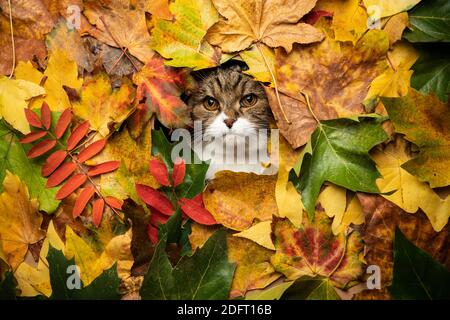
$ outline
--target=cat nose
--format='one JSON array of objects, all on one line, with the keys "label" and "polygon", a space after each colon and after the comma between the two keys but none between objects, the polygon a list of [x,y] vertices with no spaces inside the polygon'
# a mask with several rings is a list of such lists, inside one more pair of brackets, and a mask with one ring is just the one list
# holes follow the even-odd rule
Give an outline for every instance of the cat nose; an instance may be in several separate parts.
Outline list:
[{"label": "cat nose", "polygon": [[236,119],[230,118],[226,119],[225,118],[224,123],[225,123],[227,127],[231,129],[233,125],[236,121]]}]

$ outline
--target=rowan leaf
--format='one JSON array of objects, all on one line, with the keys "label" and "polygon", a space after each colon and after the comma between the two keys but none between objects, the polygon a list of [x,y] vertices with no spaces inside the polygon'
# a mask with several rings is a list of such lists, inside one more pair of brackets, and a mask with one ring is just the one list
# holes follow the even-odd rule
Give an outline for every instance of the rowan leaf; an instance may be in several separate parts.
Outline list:
[{"label": "rowan leaf", "polygon": [[71,194],[82,185],[86,182],[87,178],[87,176],[83,174],[78,174],[71,176],[66,182],[58,191],[55,197],[56,199],[61,200],[67,197]]},{"label": "rowan leaf", "polygon": [[424,1],[412,10],[409,13],[410,22],[412,31],[405,33],[405,38],[411,42],[450,42],[450,23],[448,18],[450,13],[450,4],[444,0],[436,0],[434,1]]},{"label": "rowan leaf", "polygon": [[427,183],[421,182],[415,177],[402,168],[402,165],[411,159],[407,152],[406,143],[403,139],[398,138],[395,144],[390,144],[383,150],[380,149],[375,151],[372,156],[383,178],[376,180],[383,197],[394,203],[409,213],[415,213],[421,208],[429,219],[433,227],[437,232],[441,231],[447,223],[450,216],[450,197],[444,200],[439,197],[430,187]]},{"label": "rowan leaf", "polygon": [[66,131],[72,120],[72,113],[70,109],[65,109],[62,113],[57,123],[56,122],[55,133],[57,139],[61,139],[64,134]]},{"label": "rowan leaf", "polygon": [[133,75],[133,82],[138,86],[137,93],[137,100],[142,101],[145,97],[145,103],[146,107],[150,113],[155,113],[161,123],[167,127],[182,127],[187,125],[191,122],[187,105],[181,99],[182,89],[186,81],[184,72],[171,67],[164,66],[164,60],[160,58],[153,58],[137,73]]},{"label": "rowan leaf", "polygon": [[90,127],[89,121],[84,121],[84,122],[77,126],[72,132],[67,141],[67,150],[70,151],[75,148],[78,144],[86,135],[89,131],[89,127]]},{"label": "rowan leaf", "polygon": [[165,163],[158,159],[154,159],[150,160],[149,165],[150,172],[155,179],[156,179],[158,183],[164,186],[170,186],[169,175],[167,168],[165,164]]},{"label": "rowan leaf", "polygon": [[213,216],[218,223],[223,225],[228,228],[239,231],[247,230],[253,223],[254,219],[265,221],[272,219],[272,215],[277,213],[277,205],[275,199],[275,177],[264,175],[258,175],[251,173],[237,173],[226,171],[217,173],[214,179],[208,185],[203,195],[203,200],[206,208]]},{"label": "rowan leaf", "polygon": [[87,204],[91,199],[94,195],[95,191],[95,188],[91,186],[92,187],[87,187],[82,190],[79,195],[75,203],[73,210],[73,217],[75,218],[81,215]]},{"label": "rowan leaf", "polygon": [[160,212],[167,215],[172,215],[175,211],[169,199],[162,193],[148,186],[137,184],[136,187],[136,191],[138,195],[144,202],[150,206],[155,208]]},{"label": "rowan leaf", "polygon": [[186,175],[186,164],[185,160],[180,158],[176,162],[175,160],[174,166],[172,172],[172,178],[173,186],[176,187],[183,183],[184,180]]},{"label": "rowan leaf", "polygon": [[[29,150],[29,146],[21,144],[17,133],[10,128],[4,121],[0,120],[0,175],[0,181],[4,180],[7,170],[13,172],[27,185],[31,198],[39,200],[39,209],[51,214],[56,210],[59,204],[59,201],[55,200],[55,195],[58,190],[54,188],[50,189],[46,188],[46,179],[41,176],[41,163],[36,160],[29,160],[26,154]],[[4,189],[0,184],[0,192]]]},{"label": "rowan leaf", "polygon": [[217,66],[221,61],[221,54],[203,39],[207,31],[212,25],[218,21],[218,14],[212,3],[208,0],[177,0],[170,4],[170,10],[175,17],[175,21],[169,21],[153,16],[151,22],[154,27],[152,31],[152,48],[169,61],[166,61],[166,65],[177,67],[189,67],[195,70]]},{"label": "rowan leaf", "polygon": [[319,126],[311,137],[311,151],[304,155],[299,177],[291,174],[290,179],[301,194],[303,203],[310,219],[314,218],[314,209],[323,182],[328,181],[353,191],[360,191],[372,193],[379,193],[375,181],[380,175],[368,153],[374,146],[386,140],[387,136],[381,126],[384,119],[379,117],[375,118],[363,117],[357,121],[348,119],[321,121]]},{"label": "rowan leaf", "polygon": [[41,156],[46,153],[52,149],[56,146],[57,141],[53,139],[47,139],[40,142],[32,147],[27,154],[27,156],[31,159],[33,159]]},{"label": "rowan leaf", "polygon": [[18,177],[7,171],[3,184],[4,191],[0,195],[0,240],[1,248],[6,257],[6,261],[14,271],[24,259],[30,245],[35,244],[45,237],[44,231],[40,229],[43,218],[38,209],[38,204],[36,199],[30,199],[27,187]]},{"label": "rowan leaf", "polygon": [[147,29],[144,10],[132,9],[125,7],[115,7],[114,10],[109,10],[96,1],[86,1],[84,13],[91,24],[97,27],[89,30],[89,34],[101,41],[106,43],[111,46],[121,48],[125,48],[134,56],[144,63],[148,62],[153,57],[154,52],[151,48],[151,39]]},{"label": "rowan leaf", "polygon": [[189,217],[196,222],[202,224],[207,225],[211,225],[218,224],[214,218],[208,210],[202,205],[198,203],[194,200],[185,198],[182,198],[177,201],[182,211]]},{"label": "rowan leaf", "polygon": [[227,299],[231,285],[235,266],[227,261],[227,249],[226,234],[224,230],[220,230],[213,234],[201,249],[197,250],[192,257],[183,257],[174,268],[171,264],[165,251],[167,236],[165,233],[160,239],[157,245],[147,273],[146,273],[140,292],[142,299],[147,299],[151,300],[156,299],[164,300],[171,299],[187,299],[191,300],[202,299]]},{"label": "rowan leaf", "polygon": [[11,80],[0,75],[0,119],[3,118],[16,129],[25,134],[30,133],[29,121],[27,121],[26,115],[24,109],[27,108],[28,102],[31,98],[45,94],[45,90],[41,87],[29,81],[21,80]]},{"label": "rowan leaf", "polygon": [[100,226],[102,219],[104,210],[105,202],[103,199],[98,199],[94,201],[92,208],[92,217],[93,223],[97,228]]},{"label": "rowan leaf", "polygon": [[115,128],[122,123],[131,113],[134,110],[131,104],[134,98],[134,90],[129,82],[124,82],[117,91],[111,88],[111,83],[109,77],[105,74],[101,73],[91,78],[85,79],[81,93],[81,100],[73,105],[73,111],[76,116],[89,121],[91,129],[99,132],[104,138],[110,131],[110,125],[113,124]]},{"label": "rowan leaf", "polygon": [[103,163],[102,163],[93,167],[89,169],[88,174],[90,176],[95,176],[107,173],[114,171],[118,169],[120,165],[120,161],[111,161]]},{"label": "rowan leaf", "polygon": [[397,227],[395,235],[394,248],[394,262],[393,281],[389,289],[394,299],[405,300],[429,300],[450,299],[450,292],[448,286],[445,284],[450,282],[450,273],[445,267],[435,260],[426,252],[417,247],[406,238]]},{"label": "rowan leaf", "polygon": [[[45,163],[42,167],[41,171],[41,175],[44,177],[48,177],[49,176],[63,163],[67,156],[67,152],[62,150],[58,150],[53,153],[47,158]],[[26,143],[22,141],[21,139],[21,143]]]},{"label": "rowan leaf", "polygon": [[48,188],[50,188],[55,187],[59,185],[65,180],[77,169],[77,165],[73,162],[72,161],[68,161],[63,164],[50,175],[47,181],[46,186]]},{"label": "rowan leaf", "polygon": [[98,154],[105,148],[106,144],[106,139],[102,139],[96,141],[89,145],[78,154],[77,159],[81,163],[86,161],[90,159]]},{"label": "rowan leaf", "polygon": [[325,278],[330,281],[334,287],[343,288],[350,286],[359,278],[363,271],[362,263],[359,256],[363,248],[362,240],[359,235],[355,232],[348,234],[341,233],[337,235],[333,235],[330,226],[331,222],[325,213],[317,211],[313,222],[307,220],[298,228],[294,227],[287,219],[276,220],[273,225],[274,242],[277,251],[271,259],[271,263],[277,271],[283,273],[289,280],[293,280],[306,276],[320,278]]},{"label": "rowan leaf", "polygon": [[224,52],[237,52],[247,49],[253,44],[257,42],[261,42],[273,48],[278,47],[282,47],[289,53],[292,49],[293,43],[301,43],[306,44],[320,41],[324,38],[322,32],[312,26],[298,21],[315,6],[317,0],[290,0],[286,2],[281,0],[255,1],[250,1],[214,0],[212,1],[222,17],[208,32],[208,40],[211,44],[220,46]]},{"label": "rowan leaf", "polygon": [[418,92],[412,89],[407,97],[399,98],[381,98],[385,106],[397,132],[405,134],[406,139],[416,144],[420,150],[419,155],[402,165],[405,170],[418,177],[420,181],[425,181],[429,182],[432,188],[450,185],[450,173],[449,169],[450,161],[450,115],[448,105],[441,102],[435,97],[431,96],[425,96]]}]

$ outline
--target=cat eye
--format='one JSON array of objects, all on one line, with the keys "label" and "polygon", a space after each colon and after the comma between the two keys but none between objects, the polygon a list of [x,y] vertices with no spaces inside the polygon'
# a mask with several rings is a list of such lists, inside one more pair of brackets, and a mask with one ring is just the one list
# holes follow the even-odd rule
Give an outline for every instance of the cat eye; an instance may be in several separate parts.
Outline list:
[{"label": "cat eye", "polygon": [[218,106],[219,104],[217,100],[209,96],[207,96],[204,100],[204,106],[207,110],[214,111],[218,109]]},{"label": "cat eye", "polygon": [[249,95],[244,96],[242,100],[241,101],[241,105],[244,107],[250,107],[256,104],[257,100],[257,97],[253,94],[247,94]]}]

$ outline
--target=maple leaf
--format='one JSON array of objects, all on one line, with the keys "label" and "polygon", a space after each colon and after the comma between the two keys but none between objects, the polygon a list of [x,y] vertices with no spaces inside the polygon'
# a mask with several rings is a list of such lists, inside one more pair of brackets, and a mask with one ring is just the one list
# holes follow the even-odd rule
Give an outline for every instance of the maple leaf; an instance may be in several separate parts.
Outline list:
[{"label": "maple leaf", "polygon": [[303,203],[309,217],[313,218],[316,201],[323,183],[327,181],[354,191],[362,191],[372,193],[379,193],[375,181],[380,175],[368,153],[374,146],[386,140],[387,136],[380,125],[384,118],[376,118],[359,118],[359,121],[344,119],[321,121],[318,128],[312,135],[310,151],[305,154],[300,171],[300,175],[298,179],[295,173],[290,175],[290,179],[301,193]]},{"label": "maple leaf", "polygon": [[115,126],[120,125],[130,115],[133,110],[132,102],[134,98],[134,90],[130,83],[125,81],[118,90],[111,89],[111,83],[109,78],[106,74],[100,73],[93,77],[85,80],[81,92],[81,100],[73,105],[73,113],[83,119],[89,120],[92,129],[99,132],[103,137],[107,136],[111,129],[111,123]]},{"label": "maple leaf", "polygon": [[355,44],[368,29],[368,15],[365,9],[359,4],[360,0],[319,0],[313,10],[322,10],[331,13],[333,17],[331,27],[334,33],[335,40],[344,42],[345,41],[349,41]]},{"label": "maple leaf", "polygon": [[331,281],[327,278],[304,276],[289,285],[280,297],[280,300],[340,300],[340,297],[337,293]]},{"label": "maple leaf", "polygon": [[127,51],[144,63],[149,61],[153,57],[154,53],[150,46],[151,40],[150,36],[148,32],[145,17],[145,12],[141,10],[135,10],[116,6],[113,10],[103,7],[95,1],[85,1],[85,8],[84,12],[90,23],[97,27],[89,30],[89,34],[101,41],[106,43],[111,46],[120,48]]},{"label": "maple leaf", "polygon": [[159,121],[165,126],[171,128],[189,125],[191,121],[187,105],[182,101],[180,97],[183,91],[182,89],[185,85],[185,76],[183,72],[174,68],[164,66],[164,60],[160,58],[153,58],[138,72],[133,75],[133,82],[138,86],[136,100],[141,101],[145,98],[147,110],[151,113],[155,113]]},{"label": "maple leaf", "polygon": [[435,96],[425,96],[411,88],[408,96],[401,98],[382,98],[382,101],[385,106],[397,132],[405,134],[406,139],[416,144],[420,150],[419,155],[401,166],[406,170],[420,179],[420,181],[425,181],[429,182],[432,188],[450,185],[450,173],[449,169],[450,163],[450,114],[448,106],[440,101]]},{"label": "maple leaf", "polygon": [[406,143],[402,138],[397,138],[397,143],[388,145],[384,150],[378,149],[372,156],[383,178],[377,180],[377,184],[383,197],[394,203],[407,212],[412,213],[416,212],[421,208],[430,220],[433,227],[437,232],[441,231],[447,223],[450,216],[450,196],[445,200],[441,199],[430,187],[427,183],[421,182],[415,177],[402,168],[402,165],[412,158],[407,154]]},{"label": "maple leaf", "polygon": [[7,171],[3,185],[4,191],[0,196],[0,237],[2,249],[6,256],[8,264],[15,270],[25,257],[28,250],[29,246],[36,243],[45,237],[45,233],[40,228],[43,218],[38,209],[38,204],[36,200],[30,200],[28,190],[25,184],[18,177]]},{"label": "maple leaf", "polygon": [[392,282],[393,270],[393,244],[396,228],[398,227],[408,239],[413,240],[414,244],[427,252],[439,261],[445,263],[447,258],[444,253],[448,252],[448,246],[450,235],[448,226],[444,228],[441,232],[436,233],[428,219],[423,213],[419,212],[413,215],[407,213],[397,206],[379,195],[373,195],[358,193],[358,197],[361,203],[365,216],[365,222],[361,227],[362,237],[367,248],[365,258],[367,265],[378,265],[383,272],[381,274],[381,290],[368,290],[357,296],[363,299],[388,299],[390,296],[386,288]]},{"label": "maple leaf", "polygon": [[276,214],[277,210],[277,205],[275,199],[275,180],[274,176],[258,175],[251,173],[236,173],[227,171],[217,173],[213,181],[209,183],[203,195],[203,198],[206,209],[212,214],[217,222],[231,229],[240,231],[245,230],[252,225],[255,218],[261,221],[272,220],[272,214]]},{"label": "maple leaf", "polygon": [[233,236],[238,237],[245,238],[251,240],[259,245],[271,250],[276,250],[272,242],[271,235],[272,230],[271,227],[271,221],[262,221],[264,222],[259,222],[247,229],[241,232],[233,234]]},{"label": "maple leaf", "polygon": [[378,12],[377,13],[380,18],[394,15],[401,12],[409,10],[419,3],[422,0],[401,0],[393,2],[388,0],[363,0],[365,7],[368,8],[372,6],[377,7]]},{"label": "maple leaf", "polygon": [[23,62],[19,63],[14,74],[16,78],[30,81],[38,85],[45,81],[43,85],[46,94],[43,98],[34,99],[30,106],[31,109],[39,108],[45,101],[53,111],[61,111],[71,106],[71,104],[64,87],[72,88],[76,90],[80,89],[83,82],[83,80],[78,78],[77,64],[74,61],[70,60],[66,52],[60,50],[56,50],[50,54],[48,64],[44,73],[42,73],[33,67],[30,62],[25,63]]},{"label": "maple leaf", "polygon": [[364,216],[361,205],[357,197],[355,196],[349,201],[347,201],[347,194],[346,189],[330,184],[319,194],[318,200],[328,217],[333,218],[333,222],[331,226],[334,235],[338,234],[346,231],[348,226],[352,225],[361,225],[364,221]]},{"label": "maple leaf", "polygon": [[170,11],[175,15],[175,22],[169,21],[153,16],[151,22],[154,27],[152,31],[152,48],[165,58],[170,60],[166,61],[166,65],[177,67],[189,67],[195,70],[217,66],[220,62],[221,54],[204,40],[207,30],[218,20],[218,16],[217,12],[209,0],[177,0],[170,5]]},{"label": "maple leaf", "polygon": [[269,83],[272,88],[274,85],[273,81],[271,74],[272,70],[275,70],[275,54],[273,49],[261,43],[258,47],[254,46],[251,47],[247,50],[242,51],[238,54],[247,65],[249,69],[244,71],[246,73],[250,75],[258,81],[265,83]]},{"label": "maple leaf", "polygon": [[331,232],[330,223],[330,219],[322,212],[316,212],[314,222],[307,221],[298,228],[293,226],[288,220],[282,220],[278,219],[274,221],[273,228],[274,239],[276,250],[275,255],[271,257],[271,262],[277,271],[282,273],[290,280],[294,280],[303,276],[318,277],[328,278],[336,288],[345,288],[349,286],[361,276],[363,270],[359,255],[363,248],[362,241],[359,235],[355,232],[350,233],[349,235],[342,233],[335,235]]},{"label": "maple leaf", "polygon": [[388,35],[391,46],[398,41],[401,40],[403,33],[405,29],[409,24],[408,13],[404,12],[397,14],[389,18],[385,24],[383,29],[387,34]]},{"label": "maple leaf", "polygon": [[137,2],[142,6],[143,10],[152,14],[152,15],[162,19],[169,20],[173,19],[173,16],[169,8],[169,0],[155,0],[149,1],[145,0],[141,0]]},{"label": "maple leaf", "polygon": [[11,80],[0,75],[0,119],[3,118],[16,129],[25,134],[30,132],[30,128],[25,116],[24,109],[27,108],[28,102],[31,98],[45,94],[45,90],[40,86],[28,81],[22,80]]},{"label": "maple leaf", "polygon": [[317,0],[290,0],[286,1],[276,0],[259,0],[247,1],[241,0],[237,1],[229,0],[213,0],[214,5],[222,16],[224,17],[208,31],[208,40],[211,44],[220,46],[224,52],[235,52],[244,50],[248,48],[253,44],[257,42],[261,42],[271,47],[282,47],[289,53],[292,49],[293,43],[311,43],[323,40],[323,34],[317,29],[312,26],[298,21],[313,8]]}]

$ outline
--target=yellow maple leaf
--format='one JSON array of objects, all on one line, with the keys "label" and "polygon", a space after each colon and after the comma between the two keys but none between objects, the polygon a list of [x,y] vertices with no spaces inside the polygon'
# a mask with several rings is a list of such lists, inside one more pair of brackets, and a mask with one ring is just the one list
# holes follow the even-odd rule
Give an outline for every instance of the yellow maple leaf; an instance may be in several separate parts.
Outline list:
[{"label": "yellow maple leaf", "polygon": [[83,80],[78,78],[77,62],[70,60],[65,52],[60,50],[55,50],[50,54],[48,64],[46,70],[42,73],[34,68],[30,62],[19,62],[16,68],[15,73],[15,78],[30,81],[36,84],[40,84],[45,77],[45,81],[43,85],[46,93],[45,97],[34,99],[30,106],[31,109],[40,108],[44,100],[48,104],[51,110],[56,111],[60,111],[69,108],[71,104],[66,92],[63,87],[65,86],[76,90],[80,89],[83,82]]},{"label": "yellow maple leaf", "polygon": [[245,0],[212,0],[213,4],[224,18],[223,18],[209,29],[207,36],[208,40],[211,44],[220,46],[224,52],[235,52],[244,50],[248,48],[253,44],[259,42],[263,43],[273,48],[278,47],[282,47],[289,53],[292,49],[293,43],[303,43],[303,44],[321,41],[324,37],[321,31],[310,25],[298,21],[313,8],[317,0],[255,0],[251,1]]},{"label": "yellow maple leaf", "polygon": [[380,18],[394,15],[401,12],[406,11],[418,4],[422,0],[394,0],[396,1],[388,0],[363,0],[364,4],[367,8],[373,7],[377,9],[377,14]]},{"label": "yellow maple leaf", "polygon": [[360,202],[355,195],[347,205],[347,198],[346,189],[330,183],[320,194],[318,200],[329,218],[334,218],[331,226],[334,236],[348,229],[346,228],[351,224],[358,225],[364,223],[364,214]]},{"label": "yellow maple leaf", "polygon": [[6,261],[14,271],[23,260],[28,250],[29,245],[34,244],[44,238],[45,234],[40,228],[43,218],[38,209],[38,202],[34,199],[30,201],[28,190],[25,184],[21,182],[19,178],[7,171],[6,176],[3,182],[4,191],[0,196],[0,238],[3,251],[6,257]]},{"label": "yellow maple leaf", "polygon": [[278,208],[278,216],[288,218],[297,228],[301,224],[303,213],[303,206],[301,196],[294,186],[289,180],[289,173],[298,160],[300,153],[301,152],[293,150],[284,138],[280,137],[279,150],[279,166],[277,180],[275,188],[275,195]]},{"label": "yellow maple leaf", "polygon": [[275,176],[257,175],[253,173],[240,173],[228,171],[220,171],[216,175],[203,194],[203,198],[205,206],[211,213],[217,222],[228,228],[239,231],[245,230],[251,226],[254,220],[265,221],[272,219],[272,215],[277,213],[277,207],[275,199]]},{"label": "yellow maple leaf", "polygon": [[368,28],[367,24],[368,22],[368,16],[365,9],[359,5],[359,0],[319,0],[313,10],[323,10],[333,14],[333,18],[331,27],[334,32],[334,38],[338,41],[350,41],[355,44],[361,36],[365,33]]},{"label": "yellow maple leaf", "polygon": [[249,68],[248,70],[244,72],[252,76],[257,80],[264,83],[270,83],[270,86],[274,87],[273,80],[271,74],[275,69],[275,55],[274,50],[269,47],[262,44],[258,46],[253,46],[249,49],[241,52],[239,54],[242,59],[246,63]]},{"label": "yellow maple leaf", "polygon": [[420,208],[425,212],[433,227],[437,232],[441,231],[447,223],[450,216],[450,195],[444,201],[433,191],[427,183],[419,181],[417,177],[413,176],[400,166],[411,159],[406,150],[406,144],[405,140],[398,137],[396,142],[389,145],[383,150],[379,149],[375,151],[372,157],[376,163],[377,167],[383,178],[377,179],[376,183],[380,190],[382,196],[388,200],[394,203],[407,212],[414,213]]},{"label": "yellow maple leaf", "polygon": [[30,128],[23,109],[27,108],[28,100],[34,97],[45,94],[45,90],[32,82],[18,79],[19,80],[12,80],[0,75],[0,119],[3,118],[16,129],[25,134],[30,133]]},{"label": "yellow maple leaf", "polygon": [[400,40],[401,40],[404,29],[409,25],[409,20],[408,15],[405,11],[401,13],[397,14],[396,15],[389,18],[386,18],[387,21],[385,22],[383,30],[388,34],[389,40],[391,45]]},{"label": "yellow maple leaf", "polygon": [[101,73],[91,78],[85,80],[81,93],[81,100],[73,105],[74,114],[83,119],[89,120],[91,129],[99,132],[103,137],[107,136],[110,131],[110,124],[120,124],[130,115],[133,110],[131,103],[134,98],[134,90],[130,83],[124,82],[118,90],[113,91],[109,77],[105,74]]},{"label": "yellow maple leaf", "polygon": [[390,63],[390,67],[372,81],[370,88],[364,100],[364,105],[373,105],[378,101],[378,97],[402,97],[407,95],[409,91],[411,78],[413,71],[409,70],[418,58],[418,52],[409,43],[403,42],[399,42],[394,45],[393,50],[388,52],[388,55]]},{"label": "yellow maple leaf", "polygon": [[241,232],[233,234],[232,236],[245,238],[251,240],[264,247],[271,250],[275,250],[275,248],[271,238],[272,231],[271,226],[272,221],[265,221],[257,223],[248,229]]}]

